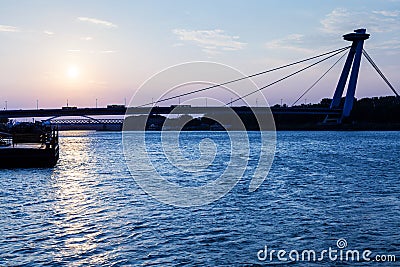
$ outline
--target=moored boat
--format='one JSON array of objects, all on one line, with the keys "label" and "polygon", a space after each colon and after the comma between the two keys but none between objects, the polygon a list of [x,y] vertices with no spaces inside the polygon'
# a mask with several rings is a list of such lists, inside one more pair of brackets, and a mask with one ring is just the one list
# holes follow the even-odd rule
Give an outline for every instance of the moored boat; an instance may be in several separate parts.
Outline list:
[{"label": "moored boat", "polygon": [[0,168],[18,168],[41,167],[51,167],[55,166],[59,158],[58,130],[54,129],[46,129],[41,131],[31,132],[16,132],[8,133],[0,132]]}]

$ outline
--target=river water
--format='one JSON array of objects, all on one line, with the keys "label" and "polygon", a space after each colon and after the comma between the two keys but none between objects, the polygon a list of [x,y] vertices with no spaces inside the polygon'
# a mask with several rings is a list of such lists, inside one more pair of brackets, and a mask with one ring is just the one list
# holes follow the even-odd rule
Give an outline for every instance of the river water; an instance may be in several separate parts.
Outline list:
[{"label": "river water", "polygon": [[[366,250],[371,251],[370,260],[376,255],[396,255],[400,261],[400,193],[399,176],[400,132],[278,132],[275,158],[267,178],[258,190],[249,193],[249,173],[257,162],[249,161],[245,175],[230,192],[215,202],[204,206],[182,208],[161,203],[144,192],[132,177],[126,165],[122,147],[121,132],[62,132],[60,139],[60,160],[56,167],[51,169],[30,169],[0,170],[0,266],[78,266],[82,265],[107,266],[253,266],[282,263],[275,252],[269,257],[272,250],[284,250],[286,259],[290,251],[299,250],[299,264],[304,266],[365,265],[366,258],[356,262],[330,258],[326,255],[319,260],[320,252],[330,248],[338,251],[357,250],[362,253]],[[223,145],[230,140],[224,132],[190,132],[181,136],[196,135],[192,145],[196,146],[200,138],[208,138]],[[305,250],[316,250],[318,258],[314,261],[301,260],[301,253]],[[216,157],[216,163],[212,166],[217,172],[224,168],[224,152]],[[250,146],[257,147],[258,133],[250,132]],[[158,141],[157,132],[147,138]],[[380,266],[395,266],[397,263],[380,263]],[[199,179],[210,176],[199,173]],[[174,175],[178,179],[181,174],[177,171]],[[197,153],[195,148],[190,154]]]}]

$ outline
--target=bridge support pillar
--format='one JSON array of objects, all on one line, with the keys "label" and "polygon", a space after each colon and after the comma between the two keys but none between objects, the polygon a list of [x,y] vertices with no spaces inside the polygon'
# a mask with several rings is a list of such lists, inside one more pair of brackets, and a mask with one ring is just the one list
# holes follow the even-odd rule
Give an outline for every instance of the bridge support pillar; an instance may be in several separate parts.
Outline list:
[{"label": "bridge support pillar", "polygon": [[344,66],[335,91],[334,96],[331,103],[330,108],[339,108],[346,83],[347,83],[348,76],[350,72],[356,50],[356,43],[353,43],[352,47],[351,47]]},{"label": "bridge support pillar", "polygon": [[[364,40],[368,39],[370,35],[366,33],[366,29],[359,29],[351,33],[347,34],[343,36],[344,40],[353,42],[340,77],[332,100],[330,108],[339,108],[346,83],[351,69],[351,73],[342,114],[341,118],[334,118],[337,123],[341,123],[344,118],[349,117],[353,106],[360,65],[363,48]],[[328,115],[324,122],[329,121]]]},{"label": "bridge support pillar", "polygon": [[[348,87],[344,105],[342,117],[346,117],[350,116],[350,115],[353,105],[358,77],[361,60],[362,53],[364,40],[361,40],[357,42],[356,52],[355,55],[351,74]],[[365,29],[364,32],[365,34]]]}]

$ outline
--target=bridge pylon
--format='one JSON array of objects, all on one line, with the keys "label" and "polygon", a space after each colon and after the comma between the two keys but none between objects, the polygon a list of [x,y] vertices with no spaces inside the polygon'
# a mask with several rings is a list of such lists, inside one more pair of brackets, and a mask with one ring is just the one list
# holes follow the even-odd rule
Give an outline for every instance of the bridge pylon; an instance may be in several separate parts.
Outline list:
[{"label": "bridge pylon", "polygon": [[328,115],[325,120],[324,123],[332,122],[337,123],[341,123],[344,118],[349,117],[353,106],[358,77],[361,60],[363,49],[364,41],[368,39],[370,35],[366,33],[366,29],[358,29],[351,33],[343,35],[344,40],[353,42],[352,44],[344,66],[337,85],[330,107],[332,109],[340,107],[342,97],[346,83],[351,69],[351,73],[349,81],[342,113],[340,117],[333,117]]}]

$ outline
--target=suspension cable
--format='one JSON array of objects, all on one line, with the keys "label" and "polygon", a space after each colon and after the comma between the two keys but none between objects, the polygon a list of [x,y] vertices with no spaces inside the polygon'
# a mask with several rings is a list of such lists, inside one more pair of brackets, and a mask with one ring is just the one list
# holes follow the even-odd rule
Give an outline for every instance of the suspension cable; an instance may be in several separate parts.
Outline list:
[{"label": "suspension cable", "polygon": [[268,73],[288,67],[302,63],[321,57],[335,53],[340,53],[350,48],[350,46],[346,46],[348,47],[345,47],[328,52],[315,56],[298,61],[278,67],[267,70],[250,75],[239,78],[222,83],[217,84],[207,87],[199,89],[189,92],[161,99],[154,102],[150,102],[136,107],[144,107],[144,106],[156,104],[181,97],[208,90],[214,88],[226,85],[232,83],[240,81],[246,79],[258,76],[264,74]]},{"label": "suspension cable", "polygon": [[243,99],[255,93],[263,90],[282,81],[291,77],[297,74],[314,66],[320,63],[341,53],[349,48],[348,46],[347,48],[339,51],[334,54],[320,60],[312,64],[301,69],[286,76],[273,82],[255,90],[243,96],[237,98],[227,103],[226,106]]},{"label": "suspension cable", "polygon": [[315,82],[304,92],[303,93],[295,102],[291,105],[292,107],[310,91],[314,86],[318,84],[321,79],[325,77],[328,73],[330,71],[341,61],[346,54],[344,54],[328,69],[325,73],[324,72],[322,76],[318,78],[316,82]]},{"label": "suspension cable", "polygon": [[400,97],[396,90],[394,88],[388,80],[384,75],[379,68],[372,59],[367,52],[363,49],[363,53],[364,55],[373,67],[378,73],[381,77],[386,83],[394,93],[397,97]]}]

